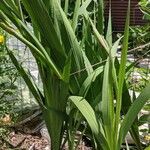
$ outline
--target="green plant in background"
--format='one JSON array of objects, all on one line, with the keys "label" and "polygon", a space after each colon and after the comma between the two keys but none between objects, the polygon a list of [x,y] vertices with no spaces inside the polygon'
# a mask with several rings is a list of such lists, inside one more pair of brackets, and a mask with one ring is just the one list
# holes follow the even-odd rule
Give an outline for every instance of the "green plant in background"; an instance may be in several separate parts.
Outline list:
[{"label": "green plant in background", "polygon": [[140,0],[139,4],[140,8],[144,15],[144,17],[143,18],[147,20],[150,20],[150,1],[148,0]]},{"label": "green plant in background", "polygon": [[[130,71],[128,76],[129,86],[136,91],[139,92],[149,83],[150,79],[149,70],[145,68],[139,68],[135,67],[134,69],[134,73],[133,73],[133,70]],[[133,74],[136,73],[135,74],[135,75]]]},{"label": "green plant in background", "polygon": [[[147,24],[146,24],[143,26],[138,26],[130,27],[129,41],[129,45],[130,49],[132,49],[136,47],[138,47],[140,48],[134,51],[131,52],[134,53],[135,57],[147,57],[148,53],[149,55],[150,43],[149,45],[150,37],[150,27],[149,23]],[[147,46],[142,46],[145,45]]]},{"label": "green plant in background", "polygon": [[[96,1],[88,0],[76,0],[73,15],[68,17],[69,1],[65,0],[65,4],[61,6],[61,1],[57,0],[20,0],[0,0],[0,26],[9,33],[16,37],[30,48],[30,50],[36,61],[42,82],[43,86],[43,91],[40,90],[26,69],[23,68],[14,55],[11,50],[7,49],[9,56],[43,111],[43,115],[51,137],[52,150],[60,150],[64,132],[66,129],[66,138],[64,142],[68,141],[70,150],[77,148],[74,142],[76,132],[78,130],[90,136],[95,149],[112,150],[119,150],[129,130],[137,145],[138,149],[142,149],[140,144],[137,124],[137,115],[145,103],[150,97],[150,87],[149,85],[143,90],[138,98],[132,104],[132,100],[130,96],[126,85],[125,76],[127,70],[126,65],[126,60],[128,47],[129,25],[129,20],[130,8],[129,6],[123,41],[123,46],[121,59],[120,63],[116,57],[117,48],[120,42],[121,38],[112,44],[111,18],[111,9],[110,12],[107,30],[107,34],[104,36],[104,2],[101,0]],[[30,18],[33,31],[29,28],[23,14],[22,7],[24,7]],[[80,31],[80,35],[79,37],[78,31]],[[91,11],[92,8],[92,13],[87,11]]]},{"label": "green plant in background", "polygon": [[[13,117],[17,115],[16,111],[15,113],[15,103],[16,103],[20,100],[18,90],[19,92],[17,85],[16,86],[16,81],[18,77],[18,75],[17,71],[13,65],[10,59],[8,54],[7,53],[5,45],[6,39],[6,35],[4,31],[0,29],[0,65],[1,63],[0,68],[0,118],[7,117],[4,115],[10,115],[11,113],[11,117]],[[2,121],[1,123],[3,123]]]}]

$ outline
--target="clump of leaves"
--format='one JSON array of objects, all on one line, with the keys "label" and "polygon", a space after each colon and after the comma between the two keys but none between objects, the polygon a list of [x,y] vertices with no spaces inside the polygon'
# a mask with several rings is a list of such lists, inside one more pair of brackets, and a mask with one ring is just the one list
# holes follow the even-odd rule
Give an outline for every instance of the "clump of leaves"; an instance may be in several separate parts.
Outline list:
[{"label": "clump of leaves", "polygon": [[[150,40],[150,24],[148,23],[143,26],[136,26],[130,27],[129,42],[129,48],[131,49],[137,47],[139,47],[139,49],[137,49],[137,50],[133,52],[135,56],[140,57],[140,56],[142,57],[145,53],[149,54],[150,44],[148,44]],[[142,46],[144,45],[146,44],[146,46]],[[146,54],[145,56],[147,56]]]},{"label": "clump of leaves", "polygon": [[147,20],[150,20],[150,1],[148,0],[140,0],[139,4],[140,8],[144,15],[143,18]]}]

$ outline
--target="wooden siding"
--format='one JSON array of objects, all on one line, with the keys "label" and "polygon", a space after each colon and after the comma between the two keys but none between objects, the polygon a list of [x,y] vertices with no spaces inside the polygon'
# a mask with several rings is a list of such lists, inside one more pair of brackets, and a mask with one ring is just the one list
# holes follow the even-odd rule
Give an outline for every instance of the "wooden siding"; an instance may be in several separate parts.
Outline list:
[{"label": "wooden siding", "polygon": [[[111,0],[112,15],[112,19],[113,31],[119,32],[124,30],[124,26],[125,22],[127,9],[128,5],[128,0]],[[131,20],[130,25],[141,25],[145,24],[145,21],[142,19],[143,15],[139,9],[138,4],[138,0],[131,0],[131,15],[130,13]],[[105,5],[105,9],[106,21],[108,17],[109,3],[110,2],[106,1]]]}]

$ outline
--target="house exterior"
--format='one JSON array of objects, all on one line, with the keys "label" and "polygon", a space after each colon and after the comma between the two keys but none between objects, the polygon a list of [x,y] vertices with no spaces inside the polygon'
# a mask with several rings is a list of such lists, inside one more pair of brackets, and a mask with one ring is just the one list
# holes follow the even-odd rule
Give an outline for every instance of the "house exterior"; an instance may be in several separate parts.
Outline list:
[{"label": "house exterior", "polygon": [[[125,22],[127,9],[128,5],[128,0],[111,0],[112,17],[112,21],[113,29],[114,32],[122,32],[124,29]],[[136,0],[131,0],[131,8],[130,19],[131,17],[130,25],[144,25],[146,21],[145,21],[142,19],[143,15],[139,8],[138,3],[140,1]],[[106,20],[108,19],[109,5],[109,0],[106,0],[105,6],[105,10]]]}]

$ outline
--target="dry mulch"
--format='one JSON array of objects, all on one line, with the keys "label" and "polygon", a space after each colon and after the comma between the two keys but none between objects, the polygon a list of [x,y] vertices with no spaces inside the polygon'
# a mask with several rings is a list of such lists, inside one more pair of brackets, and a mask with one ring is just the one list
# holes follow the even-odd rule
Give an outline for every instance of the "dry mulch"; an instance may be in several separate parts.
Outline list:
[{"label": "dry mulch", "polygon": [[50,148],[48,149],[49,145],[48,140],[42,137],[35,135],[34,135],[19,133],[12,132],[8,135],[9,136],[1,141],[2,146],[1,146],[0,150],[8,150],[10,148],[16,150],[14,149],[22,150],[49,150]]},{"label": "dry mulch", "polygon": [[[41,119],[39,110],[32,115],[28,117],[24,117],[26,118],[22,121],[12,126],[12,127],[10,130],[9,134],[6,135],[2,137],[0,137],[0,150],[50,150],[50,142],[49,136],[47,131],[43,130],[44,131],[42,134],[41,129],[41,127],[39,126],[41,123]],[[91,150],[93,149],[85,145],[82,141],[78,148],[78,150]],[[7,119],[7,123],[5,120],[5,125],[10,125],[11,120],[9,115],[2,119]],[[67,146],[66,146],[62,149],[65,150],[69,150]]]},{"label": "dry mulch", "polygon": [[[7,138],[0,140],[0,150],[11,150],[9,149],[14,150],[50,150],[50,145],[48,141],[45,137],[43,137],[40,135],[34,135],[22,133],[21,132],[15,133],[13,130],[7,137]],[[84,141],[80,146],[79,144],[78,150],[92,150],[92,148],[85,146]],[[69,150],[66,145],[63,150]]]}]

